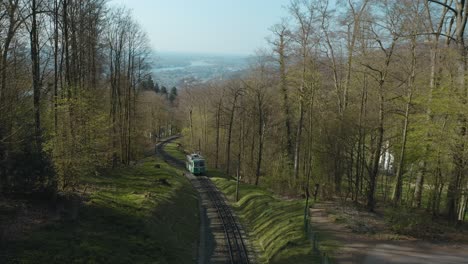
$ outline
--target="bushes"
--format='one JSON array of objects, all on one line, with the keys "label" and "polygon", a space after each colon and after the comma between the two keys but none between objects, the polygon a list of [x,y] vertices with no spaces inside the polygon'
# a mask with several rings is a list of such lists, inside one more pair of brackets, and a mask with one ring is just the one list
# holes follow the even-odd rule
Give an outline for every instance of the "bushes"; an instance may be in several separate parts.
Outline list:
[{"label": "bushes", "polygon": [[400,208],[390,208],[385,211],[385,218],[389,225],[391,230],[398,234],[403,235],[409,235],[415,237],[427,239],[439,239],[442,237],[443,231],[439,225],[433,221],[432,217],[424,212],[419,212],[412,208],[408,208],[402,207]]},{"label": "bushes", "polygon": [[55,178],[55,173],[52,165],[49,156],[44,153],[40,155],[32,140],[26,140],[22,142],[9,152],[8,159],[1,164],[4,168],[6,175],[2,176],[2,181],[0,185],[0,192],[7,193],[20,193],[27,194],[33,192],[44,192],[49,193],[53,191],[56,185]]}]

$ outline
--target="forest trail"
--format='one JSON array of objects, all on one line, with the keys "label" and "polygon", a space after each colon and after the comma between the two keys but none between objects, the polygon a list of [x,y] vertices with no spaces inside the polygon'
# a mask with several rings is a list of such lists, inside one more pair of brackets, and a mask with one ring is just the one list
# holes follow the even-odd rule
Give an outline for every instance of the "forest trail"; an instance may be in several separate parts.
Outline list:
[{"label": "forest trail", "polygon": [[359,234],[354,232],[344,224],[338,223],[327,214],[327,208],[333,205],[331,202],[316,203],[310,211],[312,227],[322,235],[334,241],[339,241],[340,245],[327,245],[327,240],[320,244],[320,246],[331,247],[335,247],[332,254],[334,263],[365,263],[369,264],[374,263],[434,263],[455,264],[468,262],[468,245],[461,245],[436,243],[432,243],[414,239],[410,240],[398,240],[380,239],[363,234]]}]

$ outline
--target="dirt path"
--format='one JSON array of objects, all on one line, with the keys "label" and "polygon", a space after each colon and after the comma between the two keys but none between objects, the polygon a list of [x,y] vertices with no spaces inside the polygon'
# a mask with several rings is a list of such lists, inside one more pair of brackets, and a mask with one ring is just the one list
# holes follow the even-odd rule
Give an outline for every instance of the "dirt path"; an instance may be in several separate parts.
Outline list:
[{"label": "dirt path", "polygon": [[349,228],[343,224],[337,223],[326,213],[326,209],[333,204],[324,202],[316,204],[310,211],[312,226],[313,229],[339,243],[339,246],[331,244],[325,240],[319,245],[327,247],[333,247],[337,248],[333,252],[333,262],[340,263],[426,263],[440,263],[449,264],[468,263],[468,245],[452,245],[431,243],[418,240],[397,240],[379,239],[378,237],[355,233]]}]

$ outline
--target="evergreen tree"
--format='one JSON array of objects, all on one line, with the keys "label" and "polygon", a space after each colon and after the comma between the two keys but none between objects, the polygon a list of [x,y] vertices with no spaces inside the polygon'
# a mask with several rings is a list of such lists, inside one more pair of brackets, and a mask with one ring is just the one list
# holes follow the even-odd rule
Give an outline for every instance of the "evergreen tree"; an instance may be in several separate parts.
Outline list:
[{"label": "evergreen tree", "polygon": [[167,89],[164,85],[160,87],[162,88],[160,90],[161,94],[163,94],[167,96],[168,92]]},{"label": "evergreen tree", "polygon": [[170,93],[176,96],[177,96],[178,92],[177,94],[177,89],[175,86],[171,88],[171,92]]},{"label": "evergreen tree", "polygon": [[147,75],[149,76],[145,79],[141,81],[141,85],[140,85],[142,90],[152,90],[154,86],[154,82],[151,75]]},{"label": "evergreen tree", "polygon": [[170,92],[169,97],[170,102],[173,103],[174,99],[175,100],[177,96],[177,89],[176,87],[172,87]]},{"label": "evergreen tree", "polygon": [[149,75],[147,81],[146,86],[147,84],[147,89],[144,90],[150,90],[154,87],[154,83],[153,79],[151,75]]},{"label": "evergreen tree", "polygon": [[153,88],[155,92],[155,93],[159,93],[160,92],[160,88],[158,83],[156,81]]}]

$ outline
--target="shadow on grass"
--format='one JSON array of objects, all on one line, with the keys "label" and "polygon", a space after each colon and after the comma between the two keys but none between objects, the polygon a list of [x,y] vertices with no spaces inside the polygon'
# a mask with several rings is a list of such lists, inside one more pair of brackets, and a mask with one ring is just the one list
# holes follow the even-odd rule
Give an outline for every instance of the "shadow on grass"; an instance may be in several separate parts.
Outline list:
[{"label": "shadow on grass", "polygon": [[[193,263],[196,256],[199,222],[196,196],[187,181],[174,170],[166,165],[157,170],[154,165],[158,160],[152,158],[135,167],[112,171],[109,175],[84,179],[85,184],[92,185],[94,190],[89,196],[89,200],[81,206],[77,221],[65,220],[52,221],[46,225],[23,236],[2,245],[0,252],[0,263]],[[165,179],[166,184],[161,184],[161,179]]]}]

